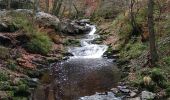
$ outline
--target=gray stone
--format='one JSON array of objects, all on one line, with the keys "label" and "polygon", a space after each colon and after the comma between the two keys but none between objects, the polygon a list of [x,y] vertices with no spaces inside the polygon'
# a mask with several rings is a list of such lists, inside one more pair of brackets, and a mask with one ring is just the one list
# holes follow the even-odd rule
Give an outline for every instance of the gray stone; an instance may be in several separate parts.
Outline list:
[{"label": "gray stone", "polygon": [[130,97],[134,97],[138,94],[132,91],[130,93]]},{"label": "gray stone", "polygon": [[77,100],[120,100],[122,99],[118,97],[114,97],[116,96],[112,93],[110,92],[109,91],[107,95],[101,95],[98,93],[94,94],[96,95],[82,97]]},{"label": "gray stone", "polygon": [[142,91],[142,95],[141,96],[142,100],[154,99],[156,95],[155,93],[150,92],[146,91]]},{"label": "gray stone", "polygon": [[129,98],[125,100],[141,100],[141,98],[140,97],[136,97],[134,98]]},{"label": "gray stone", "polygon": [[82,22],[76,21],[64,20],[66,21],[62,21],[60,24],[58,29],[62,32],[65,33],[72,35],[75,34],[80,34],[85,33],[91,30],[91,28],[87,26],[85,25],[87,24],[79,24]]},{"label": "gray stone", "polygon": [[55,26],[53,27],[58,28],[58,26],[60,22],[60,21],[57,17],[47,13],[41,12],[36,13],[36,14],[35,18],[36,16],[36,21],[42,24],[42,25],[51,26]]},{"label": "gray stone", "polygon": [[120,91],[116,88],[112,88],[111,91],[115,94],[116,94]]},{"label": "gray stone", "polygon": [[126,88],[128,87],[124,86],[118,86],[118,89],[123,93],[130,93],[130,90]]}]

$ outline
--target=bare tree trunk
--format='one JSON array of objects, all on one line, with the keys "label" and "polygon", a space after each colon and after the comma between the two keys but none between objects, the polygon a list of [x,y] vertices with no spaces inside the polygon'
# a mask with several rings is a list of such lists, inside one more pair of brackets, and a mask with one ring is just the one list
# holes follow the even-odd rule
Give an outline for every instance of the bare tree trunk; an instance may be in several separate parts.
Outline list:
[{"label": "bare tree trunk", "polygon": [[72,5],[72,0],[69,0],[69,17],[71,17]]},{"label": "bare tree trunk", "polygon": [[49,0],[45,0],[46,4],[46,11],[48,14],[49,10]]},{"label": "bare tree trunk", "polygon": [[59,16],[59,14],[62,4],[63,0],[54,0],[53,8],[52,13],[57,16]]},{"label": "bare tree trunk", "polygon": [[158,56],[156,48],[155,38],[154,23],[153,11],[154,7],[154,1],[152,0],[148,0],[148,22],[149,36],[150,51],[150,60],[151,66],[154,66],[157,60],[158,60]]},{"label": "bare tree trunk", "polygon": [[7,8],[8,10],[12,7],[10,6],[11,4],[11,0],[7,0]]},{"label": "bare tree trunk", "polygon": [[136,21],[136,16],[134,15],[136,15],[134,11],[135,7],[133,6],[135,6],[135,2],[138,2],[134,0],[130,0],[130,18],[132,29],[133,27],[132,35],[136,36],[137,35],[140,33],[140,29]]}]

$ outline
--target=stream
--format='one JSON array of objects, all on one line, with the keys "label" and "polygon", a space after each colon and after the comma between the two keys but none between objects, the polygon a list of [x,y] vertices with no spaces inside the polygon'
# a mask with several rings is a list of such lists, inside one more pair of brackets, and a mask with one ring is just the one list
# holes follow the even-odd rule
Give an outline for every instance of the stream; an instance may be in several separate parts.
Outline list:
[{"label": "stream", "polygon": [[[56,99],[46,99],[49,100],[121,100],[120,98],[116,98],[114,94],[111,92],[109,92],[111,88],[115,87],[117,83],[120,79],[120,73],[114,61],[114,59],[108,59],[103,57],[103,55],[106,51],[108,47],[108,46],[104,45],[92,44],[93,40],[100,37],[100,36],[96,34],[96,30],[97,30],[95,25],[85,24],[92,29],[91,30],[91,31],[80,39],[81,46],[77,47],[69,47],[67,51],[74,55],[72,56],[67,60],[59,63],[55,63],[53,66],[52,73],[54,74],[53,77],[54,80],[51,82],[49,91],[53,91],[53,95],[48,94],[48,96],[52,96]],[[37,99],[38,100],[43,100],[42,96]]]}]

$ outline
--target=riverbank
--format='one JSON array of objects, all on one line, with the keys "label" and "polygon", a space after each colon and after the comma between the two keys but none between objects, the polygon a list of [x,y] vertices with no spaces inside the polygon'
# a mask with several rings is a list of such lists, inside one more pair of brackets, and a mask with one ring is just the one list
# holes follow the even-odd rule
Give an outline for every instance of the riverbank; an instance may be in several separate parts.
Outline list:
[{"label": "riverbank", "polygon": [[[35,88],[40,84],[46,84],[51,81],[47,79],[43,79],[49,70],[50,66],[52,63],[67,59],[70,55],[67,51],[66,45],[78,45],[79,43],[74,40],[74,35],[77,34],[82,33],[89,30],[83,26],[76,25],[80,21],[74,21],[75,24],[70,27],[70,21],[64,21],[60,22],[58,18],[52,15],[42,12],[37,13],[34,17],[37,18],[33,19],[31,10],[22,9],[12,11],[4,10],[0,11],[0,17],[1,15],[0,24],[0,62],[0,92],[1,90],[0,97],[2,99],[9,99],[11,98],[15,100],[27,99],[32,96]],[[58,23],[60,23],[60,30],[56,31],[57,26],[58,28]],[[45,82],[38,81],[40,80],[44,80]],[[76,31],[75,29],[76,26]]]},{"label": "riverbank", "polygon": [[[169,49],[170,45],[169,40],[169,15],[167,6],[165,6],[165,10],[162,14],[160,20],[156,20],[159,16],[155,13],[155,27],[157,39],[157,47],[159,56],[159,60],[154,67],[150,67],[149,59],[150,61],[149,52],[148,34],[147,25],[147,16],[146,18],[147,13],[142,9],[138,12],[139,16],[136,17],[137,23],[140,25],[141,31],[142,29],[141,33],[135,36],[131,36],[132,31],[133,31],[128,20],[128,13],[127,11],[126,15],[120,14],[114,19],[112,21],[110,20],[101,19],[96,23],[99,23],[100,30],[99,32],[102,36],[101,35],[102,38],[97,39],[96,42],[100,44],[107,44],[111,47],[110,48],[107,53],[112,57],[115,57],[119,59],[117,59],[117,63],[120,69],[124,74],[122,76],[122,82],[128,91],[135,91],[136,95],[134,97],[130,97],[130,99],[141,98],[142,98],[142,94],[146,94],[143,91],[151,92],[155,96],[149,96],[146,98],[151,99],[156,99],[158,100],[163,99],[167,99],[169,95],[169,74],[170,76],[169,69]],[[117,94],[121,93],[123,92],[117,92],[119,93]],[[128,97],[130,92],[128,92]]]}]

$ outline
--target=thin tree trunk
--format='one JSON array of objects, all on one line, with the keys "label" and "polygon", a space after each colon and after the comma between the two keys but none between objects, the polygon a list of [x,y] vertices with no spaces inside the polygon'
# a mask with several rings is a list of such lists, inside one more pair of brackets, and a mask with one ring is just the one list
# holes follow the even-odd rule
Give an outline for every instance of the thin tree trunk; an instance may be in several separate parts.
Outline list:
[{"label": "thin tree trunk", "polygon": [[45,0],[46,4],[46,11],[48,14],[49,10],[49,0]]},{"label": "thin tree trunk", "polygon": [[148,22],[149,36],[150,51],[150,60],[151,66],[154,66],[157,60],[158,60],[158,56],[156,48],[155,38],[154,23],[153,13],[154,5],[154,1],[152,0],[148,0]]},{"label": "thin tree trunk", "polygon": [[63,0],[55,0],[53,5],[53,9],[52,13],[57,16],[59,16],[59,14],[62,4]]},{"label": "thin tree trunk", "polygon": [[72,0],[69,0],[69,17],[71,17],[72,5]]},{"label": "thin tree trunk", "polygon": [[10,6],[11,4],[11,0],[7,0],[7,8],[8,10],[12,7]]}]

